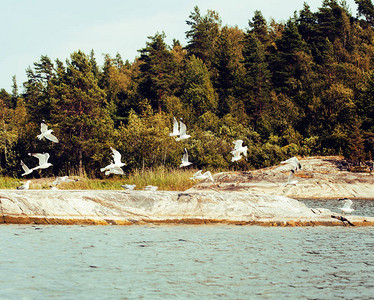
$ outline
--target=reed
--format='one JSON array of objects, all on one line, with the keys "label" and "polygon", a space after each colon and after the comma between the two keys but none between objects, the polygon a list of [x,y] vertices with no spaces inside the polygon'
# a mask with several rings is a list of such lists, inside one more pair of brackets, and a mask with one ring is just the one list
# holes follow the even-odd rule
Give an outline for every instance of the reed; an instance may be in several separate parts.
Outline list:
[{"label": "reed", "polygon": [[[62,183],[58,186],[58,189],[67,190],[119,190],[123,184],[136,184],[136,189],[141,190],[148,185],[158,186],[158,190],[175,191],[182,191],[191,187],[198,182],[191,181],[190,177],[198,170],[194,169],[168,169],[164,167],[156,167],[158,168],[142,169],[136,170],[126,175],[120,176],[114,176],[104,179],[90,178],[86,176],[71,176],[70,178],[80,179],[74,182]],[[22,178],[20,179],[8,177],[0,177],[0,189],[15,189],[28,179],[26,178]],[[55,178],[40,178],[38,179],[31,179],[30,189],[50,189]]]}]

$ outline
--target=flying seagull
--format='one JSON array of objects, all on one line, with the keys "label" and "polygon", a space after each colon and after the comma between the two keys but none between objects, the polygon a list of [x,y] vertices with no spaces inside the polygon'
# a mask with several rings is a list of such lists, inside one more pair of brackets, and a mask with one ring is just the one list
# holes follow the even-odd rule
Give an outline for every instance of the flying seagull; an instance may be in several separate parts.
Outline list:
[{"label": "flying seagull", "polygon": [[29,179],[27,182],[22,185],[18,187],[17,186],[17,190],[28,190],[29,188],[29,186],[31,182]]},{"label": "flying seagull", "polygon": [[175,141],[185,140],[183,139],[187,139],[191,136],[186,133],[187,129],[185,124],[181,121],[180,122],[180,130],[179,137],[175,139],[177,140]]},{"label": "flying seagull", "polygon": [[121,187],[127,190],[132,190],[137,186],[134,184],[130,185],[132,184],[123,184],[125,185],[121,185]]},{"label": "flying seagull", "polygon": [[294,171],[300,170],[302,167],[300,163],[296,157],[291,157],[293,158],[290,158],[286,160],[281,162],[281,164],[287,165],[291,166]]},{"label": "flying seagull", "polygon": [[79,181],[79,179],[69,179],[68,176],[63,176],[61,177],[57,177],[52,183],[52,185],[58,185],[64,182],[68,182]]},{"label": "flying seagull", "polygon": [[350,199],[344,198],[343,199],[339,199],[339,200],[344,202],[344,204],[342,208],[338,208],[344,213],[350,213],[354,211],[353,207],[352,209],[351,207],[353,203]]},{"label": "flying seagull", "polygon": [[49,153],[42,153],[44,154],[38,153],[30,153],[27,155],[32,156],[33,156],[39,159],[39,165],[31,169],[34,170],[41,169],[45,169],[51,166],[52,166],[52,164],[48,162],[49,157],[50,157]]},{"label": "flying seagull", "polygon": [[149,191],[155,191],[159,188],[157,186],[147,185],[144,189],[144,190]]},{"label": "flying seagull", "polygon": [[27,165],[21,160],[21,165],[24,171],[23,175],[22,173],[21,176],[25,176],[32,173],[33,171],[33,169],[29,169]]},{"label": "flying seagull", "polygon": [[48,129],[47,125],[46,124],[42,122],[41,125],[41,134],[40,134],[36,137],[40,140],[44,139],[45,138],[53,142],[57,143],[59,142],[57,138],[53,135],[52,134],[53,129]]},{"label": "flying seagull", "polygon": [[168,134],[170,135],[168,136],[176,136],[180,135],[179,129],[179,125],[178,122],[174,116],[173,119],[173,132]]},{"label": "flying seagull", "polygon": [[245,156],[247,156],[247,152],[248,148],[249,147],[241,145],[243,144],[243,140],[236,140],[233,142],[235,146],[234,145],[234,150],[230,152],[235,156],[236,153],[240,153],[244,155]]},{"label": "flying seagull", "polygon": [[194,175],[193,173],[193,176],[189,179],[194,180],[203,180],[208,179],[213,182],[214,182],[214,180],[210,171],[206,171],[205,173],[202,173],[202,170],[197,171]]},{"label": "flying seagull", "polygon": [[192,163],[188,161],[188,153],[186,148],[184,148],[184,152],[183,156],[181,160],[182,163],[181,163],[180,167],[185,167],[191,165]]},{"label": "flying seagull", "polygon": [[112,168],[108,169],[110,170],[106,170],[104,174],[108,176],[109,175],[111,174],[122,175],[124,174],[124,171],[119,167],[116,167]]},{"label": "flying seagull", "polygon": [[[105,175],[114,174],[124,174],[122,169],[121,168],[121,167],[126,165],[125,163],[121,162],[121,155],[117,150],[112,147],[109,148],[113,151],[112,157],[113,159],[110,164],[105,167],[100,169],[101,172],[105,172]],[[110,170],[113,169],[115,170]]]}]

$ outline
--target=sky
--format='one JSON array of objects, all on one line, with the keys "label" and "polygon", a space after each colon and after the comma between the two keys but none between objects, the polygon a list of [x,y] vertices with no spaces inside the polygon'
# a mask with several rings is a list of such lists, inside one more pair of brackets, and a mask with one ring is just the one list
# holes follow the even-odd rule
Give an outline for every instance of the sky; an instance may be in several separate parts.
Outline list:
[{"label": "sky", "polygon": [[[253,17],[255,10],[260,10],[267,21],[274,19],[279,22],[286,20],[303,7],[303,3],[307,2],[313,12],[322,6],[322,0],[221,0],[197,0],[193,1],[167,0],[66,0],[62,1],[40,0],[0,0],[2,5],[0,21],[1,44],[0,49],[0,87],[11,93],[12,89],[12,76],[16,76],[19,92],[23,91],[22,84],[27,79],[25,70],[35,62],[39,61],[42,55],[46,55],[53,60],[58,59],[64,62],[75,51],[81,50],[88,54],[93,50],[98,63],[102,66],[104,54],[108,54],[113,57],[118,53],[126,60],[133,61],[139,54],[138,50],[144,48],[149,36],[153,36],[158,32],[164,32],[166,36],[166,42],[170,45],[173,39],[181,40],[182,45],[186,45],[185,33],[190,27],[185,23],[195,6],[199,7],[201,14],[205,15],[208,9],[217,11],[224,25],[237,26],[241,29],[248,29],[248,21]],[[354,0],[345,0],[355,17],[357,8]]]}]

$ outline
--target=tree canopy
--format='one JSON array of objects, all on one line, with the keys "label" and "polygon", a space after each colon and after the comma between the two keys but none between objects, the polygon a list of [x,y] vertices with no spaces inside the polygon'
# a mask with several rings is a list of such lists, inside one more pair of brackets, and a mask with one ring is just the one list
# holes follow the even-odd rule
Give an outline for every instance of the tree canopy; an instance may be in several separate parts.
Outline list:
[{"label": "tree canopy", "polygon": [[[137,58],[132,63],[117,54],[114,58],[106,53],[102,67],[97,63],[94,51],[87,55],[78,49],[64,62],[43,55],[26,70],[27,81],[23,83],[23,90],[18,90],[15,76],[11,93],[0,89],[0,172],[17,177],[21,174],[20,159],[32,164],[27,152],[50,152],[53,169],[46,171],[49,176],[76,171],[94,176],[101,176],[99,168],[110,162],[110,147],[114,147],[122,154],[128,170],[161,165],[178,168],[184,148],[188,148],[190,159],[197,168],[240,169],[245,170],[275,164],[291,155],[342,155],[356,163],[372,159],[374,154],[374,7],[371,0],[355,0],[359,9],[353,16],[344,1],[324,0],[316,12],[312,12],[307,3],[285,22],[267,21],[258,10],[248,17],[248,28],[241,29],[236,26],[223,26],[219,14],[212,9],[203,14],[197,6],[187,18],[186,46],[175,40],[167,46],[165,33],[157,33],[147,39]],[[191,138],[178,143],[170,135],[173,117],[182,118],[186,124]],[[248,157],[238,162],[231,162],[232,142],[241,138],[248,147]],[[54,144],[36,139],[43,119],[61,142]]]}]

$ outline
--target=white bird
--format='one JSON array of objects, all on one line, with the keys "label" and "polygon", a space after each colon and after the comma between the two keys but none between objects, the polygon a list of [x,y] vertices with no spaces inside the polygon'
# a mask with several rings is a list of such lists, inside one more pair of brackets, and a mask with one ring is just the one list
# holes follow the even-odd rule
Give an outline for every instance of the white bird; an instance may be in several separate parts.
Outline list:
[{"label": "white bird", "polygon": [[109,175],[111,174],[122,175],[124,174],[124,171],[119,167],[116,167],[112,168],[108,169],[110,170],[106,170],[104,174],[108,176]]},{"label": "white bird", "polygon": [[281,162],[281,164],[290,165],[296,172],[296,170],[300,170],[302,168],[300,163],[296,157],[291,157],[293,158],[290,158],[286,160]]},{"label": "white bird", "polygon": [[54,186],[50,186],[50,190],[58,190],[58,188]]},{"label": "white bird", "polygon": [[235,152],[234,151],[233,156],[231,160],[233,162],[240,160],[242,157],[240,152]]},{"label": "white bird", "polygon": [[344,213],[350,213],[354,211],[353,207],[352,209],[351,207],[353,203],[350,199],[345,198],[343,199],[339,199],[339,200],[344,202],[344,204],[342,208],[338,208]]},{"label": "white bird", "polygon": [[33,171],[33,169],[29,169],[27,165],[21,160],[21,165],[24,171],[24,173],[20,175],[23,176],[24,176],[32,173]]},{"label": "white bird", "polygon": [[159,188],[157,186],[147,185],[144,189],[144,190],[151,191],[155,191]]},{"label": "white bird", "polygon": [[40,134],[36,137],[40,140],[41,140],[45,138],[53,142],[57,143],[59,142],[57,138],[53,135],[52,134],[53,130],[48,128],[46,124],[42,122],[41,125],[41,134]]},{"label": "white bird", "polygon": [[184,148],[184,152],[183,156],[181,160],[182,163],[181,163],[180,167],[185,167],[191,165],[192,163],[188,161],[188,153],[186,148]]},{"label": "white bird", "polygon": [[130,185],[132,184],[124,184],[126,185],[121,185],[122,188],[129,190],[133,190],[136,186],[135,184]]},{"label": "white bird", "polygon": [[235,156],[236,153],[241,153],[245,156],[247,156],[247,152],[248,148],[249,147],[241,145],[243,144],[243,140],[237,140],[233,141],[234,145],[235,143],[234,150],[230,152]]},{"label": "white bird", "polygon": [[298,182],[298,180],[295,180],[294,170],[292,169],[291,169],[289,174],[287,183],[284,184],[287,185],[296,185]]},{"label": "white bird", "polygon": [[202,173],[202,170],[197,171],[194,175],[193,173],[193,176],[189,179],[194,180],[203,180],[208,179],[212,181],[213,183],[214,181],[214,180],[210,171],[206,171],[205,173]]},{"label": "white bird", "polygon": [[185,140],[183,139],[187,139],[191,136],[186,133],[187,129],[185,124],[181,121],[180,122],[180,129],[179,138],[176,138],[176,141]]},{"label": "white bird", "polygon": [[22,185],[18,187],[17,186],[17,190],[28,190],[29,188],[29,186],[31,182],[29,179],[27,182]]},{"label": "white bird", "polygon": [[57,177],[52,183],[52,185],[58,185],[64,182],[71,182],[80,180],[78,179],[69,179],[68,176],[63,176],[61,177]]},{"label": "white bird", "polygon": [[52,166],[52,164],[48,162],[49,157],[50,157],[49,153],[42,153],[44,154],[38,153],[30,153],[27,155],[32,156],[33,156],[39,159],[39,165],[31,169],[34,170],[41,169],[45,169],[51,166]]},{"label": "white bird", "polygon": [[173,119],[173,132],[168,135],[171,136],[176,136],[180,135],[179,126],[178,122],[174,116]]},{"label": "white bird", "polygon": [[[124,174],[122,169],[121,168],[121,167],[126,165],[125,163],[121,162],[121,155],[118,151],[111,147],[109,148],[113,151],[112,157],[113,159],[110,164],[105,167],[100,169],[101,172],[105,172],[105,175],[114,174]],[[111,171],[109,170],[114,169],[116,170]],[[121,170],[121,171],[119,170],[120,168]]]}]

